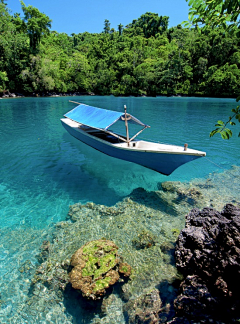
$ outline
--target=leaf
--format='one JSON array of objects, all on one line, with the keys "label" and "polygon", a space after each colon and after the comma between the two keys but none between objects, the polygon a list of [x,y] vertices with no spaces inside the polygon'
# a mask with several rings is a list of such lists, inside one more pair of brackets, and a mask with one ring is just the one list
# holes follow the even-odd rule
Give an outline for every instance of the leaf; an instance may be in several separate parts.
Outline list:
[{"label": "leaf", "polygon": [[222,139],[227,139],[226,134],[227,133],[223,132],[221,134]]},{"label": "leaf", "polygon": [[232,137],[232,131],[229,129],[228,128],[224,129],[224,130],[220,132],[222,138],[225,139],[230,139],[228,138]]},{"label": "leaf", "polygon": [[218,120],[216,125],[214,126],[224,126],[225,124],[222,120]]},{"label": "leaf", "polygon": [[219,129],[214,129],[216,130],[211,131],[209,135],[211,137],[212,137],[217,133],[219,132]]},{"label": "leaf", "polygon": [[193,25],[188,21],[183,21],[181,24],[186,28],[189,28]]},{"label": "leaf", "polygon": [[237,113],[235,116],[235,117],[240,123],[240,113]]},{"label": "leaf", "polygon": [[189,6],[193,6],[192,5],[194,1],[195,0],[189,0],[188,3]]}]

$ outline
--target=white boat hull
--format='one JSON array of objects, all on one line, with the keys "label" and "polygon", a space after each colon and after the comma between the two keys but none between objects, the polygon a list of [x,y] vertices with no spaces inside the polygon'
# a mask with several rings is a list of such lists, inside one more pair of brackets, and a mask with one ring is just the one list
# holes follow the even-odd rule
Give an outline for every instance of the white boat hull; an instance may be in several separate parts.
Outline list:
[{"label": "white boat hull", "polygon": [[65,129],[73,136],[82,142],[107,155],[141,165],[165,175],[169,175],[177,168],[186,163],[206,155],[207,153],[191,149],[184,151],[184,147],[156,143],[144,141],[133,141],[128,144],[123,142],[117,143],[112,143],[89,134],[80,128],[79,127],[80,124],[64,117],[61,121]]}]

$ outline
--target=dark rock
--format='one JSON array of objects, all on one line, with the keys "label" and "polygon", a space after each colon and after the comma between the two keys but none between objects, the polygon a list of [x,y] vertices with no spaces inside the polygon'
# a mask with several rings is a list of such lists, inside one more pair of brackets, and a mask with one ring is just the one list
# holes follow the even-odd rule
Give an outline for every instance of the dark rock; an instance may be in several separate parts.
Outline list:
[{"label": "dark rock", "polygon": [[237,207],[231,204],[227,204],[224,208],[221,214],[225,217],[228,218],[232,219],[232,218],[236,216],[240,217],[240,209]]},{"label": "dark rock", "polygon": [[181,284],[180,288],[182,293],[180,294],[174,302],[175,309],[178,316],[186,316],[189,318],[196,318],[199,320],[208,320],[210,316],[218,311],[218,300],[211,295],[206,284],[202,279],[195,275],[188,276]]},{"label": "dark rock", "polygon": [[186,278],[181,285],[181,293],[175,301],[176,312],[178,316],[185,317],[196,320],[203,320],[209,322],[214,321],[226,323],[231,323],[235,318],[240,316],[240,214],[240,209],[233,205],[227,204],[221,213],[211,208],[205,208],[201,211],[197,209],[193,209],[186,217],[186,227],[181,232],[177,240],[175,254],[177,268],[183,273]]}]

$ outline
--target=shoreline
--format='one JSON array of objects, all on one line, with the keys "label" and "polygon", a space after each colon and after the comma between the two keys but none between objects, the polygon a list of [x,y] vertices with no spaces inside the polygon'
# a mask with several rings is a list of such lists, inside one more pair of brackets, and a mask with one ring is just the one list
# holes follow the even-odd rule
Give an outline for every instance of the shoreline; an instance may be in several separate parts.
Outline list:
[{"label": "shoreline", "polygon": [[207,98],[232,99],[236,100],[237,98],[238,97],[220,96],[222,97],[211,95],[213,96],[202,94],[167,94],[145,95],[138,95],[134,94],[122,95],[116,96],[118,95],[108,94],[104,95],[96,94],[91,92],[87,93],[76,92],[70,93],[56,93],[54,92],[44,93],[38,94],[40,93],[21,94],[17,93],[10,93],[9,91],[9,94],[0,96],[0,99],[6,99],[27,98],[41,98],[48,97],[46,98],[53,97],[65,97],[86,96],[102,96],[100,97],[109,96],[113,96],[117,98],[120,97],[126,97],[145,98],[143,97],[150,98],[164,97],[171,98],[171,97],[178,98],[187,98],[185,97],[194,98]]}]

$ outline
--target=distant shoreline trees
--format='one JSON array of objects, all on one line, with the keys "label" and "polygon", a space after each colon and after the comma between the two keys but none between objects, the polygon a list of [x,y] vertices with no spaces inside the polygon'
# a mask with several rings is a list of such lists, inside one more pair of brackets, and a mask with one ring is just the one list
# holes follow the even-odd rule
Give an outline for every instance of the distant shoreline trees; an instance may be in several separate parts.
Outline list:
[{"label": "distant shoreline trees", "polygon": [[117,31],[111,29],[109,20],[105,19],[102,33],[82,33],[69,35],[50,30],[51,24],[50,18],[32,6],[26,6],[22,1],[23,18],[18,14],[11,15],[5,3],[0,1],[0,95],[6,91],[30,95],[34,93],[42,94],[53,93],[94,93],[100,95],[126,96],[130,95],[139,96],[173,95],[196,96],[237,97],[240,93],[239,89],[240,73],[240,46],[237,31],[229,32],[220,27],[216,28],[184,28],[180,25],[168,29],[169,17],[147,12],[131,22],[126,27],[119,23]]}]

